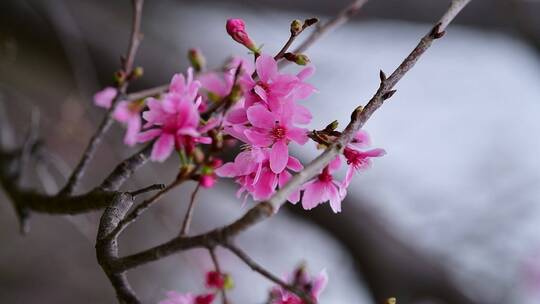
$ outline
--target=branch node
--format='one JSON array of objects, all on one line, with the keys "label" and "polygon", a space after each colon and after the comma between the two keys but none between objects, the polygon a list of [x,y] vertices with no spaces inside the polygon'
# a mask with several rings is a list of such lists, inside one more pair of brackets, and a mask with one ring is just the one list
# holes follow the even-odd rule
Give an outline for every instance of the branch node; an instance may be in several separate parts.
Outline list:
[{"label": "branch node", "polygon": [[390,98],[394,95],[397,90],[391,90],[387,92],[382,95],[382,99],[385,100],[386,100]]}]

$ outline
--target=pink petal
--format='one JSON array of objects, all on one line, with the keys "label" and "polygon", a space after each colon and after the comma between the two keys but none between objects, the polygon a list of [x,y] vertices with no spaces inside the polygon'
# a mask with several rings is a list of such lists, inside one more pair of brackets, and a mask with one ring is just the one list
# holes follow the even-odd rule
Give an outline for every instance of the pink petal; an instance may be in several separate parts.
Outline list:
[{"label": "pink petal", "polygon": [[278,174],[282,172],[285,168],[287,164],[289,157],[288,148],[286,143],[282,140],[275,142],[271,149],[269,157],[270,167],[274,173]]},{"label": "pink petal", "polygon": [[370,138],[368,133],[364,130],[359,130],[355,135],[352,142],[348,145],[350,145],[357,148],[364,148],[370,145]]},{"label": "pink petal", "polygon": [[248,122],[247,114],[245,109],[243,108],[239,108],[233,110],[228,113],[226,118],[227,122],[228,122],[232,124],[243,124],[247,122]]},{"label": "pink petal", "polygon": [[387,152],[383,149],[379,148],[376,148],[374,149],[362,152],[360,153],[363,155],[367,157],[380,157],[385,155],[386,153]]},{"label": "pink petal", "polygon": [[264,102],[268,101],[268,96],[266,91],[261,86],[257,85],[253,88],[253,89],[257,96],[259,96],[261,100],[266,101]]},{"label": "pink petal", "polygon": [[264,134],[259,132],[248,129],[244,130],[244,134],[248,140],[248,143],[250,143],[253,145],[261,147],[265,147],[269,146],[272,142],[272,139],[267,135],[269,134]]},{"label": "pink petal", "polygon": [[331,207],[334,213],[338,213],[341,212],[341,201],[342,199],[338,191],[338,190],[334,184],[327,184],[326,189]]},{"label": "pink petal", "polygon": [[354,167],[352,166],[348,166],[346,174],[344,181],[344,187],[348,187],[349,186],[355,171]]},{"label": "pink petal", "polygon": [[333,172],[339,169],[341,165],[341,160],[339,156],[337,156],[331,161],[330,162],[328,166],[330,172]]},{"label": "pink petal", "polygon": [[141,127],[141,120],[139,116],[137,115],[128,120],[126,133],[124,139],[124,143],[130,146],[132,146],[136,144],[138,139],[138,135],[140,131]]},{"label": "pink petal", "polygon": [[274,126],[277,119],[276,115],[269,111],[262,105],[255,105],[247,109],[247,115],[248,119],[253,126],[265,129],[272,129]]},{"label": "pink petal", "polygon": [[301,105],[295,105],[294,115],[293,116],[293,120],[295,123],[302,124],[306,124],[310,123],[312,119],[312,115],[310,111],[305,107]]},{"label": "pink petal", "polygon": [[318,299],[321,293],[325,288],[328,282],[328,275],[325,269],[323,269],[317,277],[313,280],[312,285],[312,289],[311,291],[313,295],[316,299]]},{"label": "pink petal", "polygon": [[161,129],[151,129],[144,132],[139,133],[137,137],[137,141],[140,143],[143,143],[152,140],[160,135],[161,135],[162,131]]},{"label": "pink petal", "polygon": [[300,71],[297,75],[298,78],[302,81],[312,76],[315,72],[315,68],[313,65],[309,65],[311,66],[306,67]]},{"label": "pink petal", "polygon": [[225,82],[217,73],[213,72],[209,72],[198,77],[199,82],[200,81],[203,88],[208,91],[218,95],[220,98],[228,94],[230,89]]},{"label": "pink petal", "polygon": [[308,137],[307,134],[308,130],[307,129],[299,128],[290,128],[287,132],[287,137],[292,140],[301,145],[303,145],[308,141]]},{"label": "pink petal", "polygon": [[287,168],[293,171],[298,172],[303,169],[303,165],[301,163],[297,158],[290,156],[289,157],[287,164]]},{"label": "pink petal", "polygon": [[111,107],[113,99],[115,98],[117,94],[117,90],[113,87],[107,87],[102,90],[95,93],[94,97],[94,101],[95,105],[108,109]]},{"label": "pink petal", "polygon": [[274,77],[277,73],[278,67],[277,69],[277,64],[273,57],[265,54],[263,54],[257,58],[256,63],[256,68],[257,74],[259,77],[263,82],[267,82]]},{"label": "pink petal", "polygon": [[226,163],[220,167],[216,169],[215,168],[215,172],[218,176],[223,177],[235,177],[238,175],[237,172],[236,167],[234,163],[228,162],[230,163]]},{"label": "pink petal", "polygon": [[304,190],[304,194],[302,200],[302,205],[305,210],[310,210],[315,207],[321,202],[321,198],[325,193],[325,189],[324,184],[317,180],[312,180],[303,186]]},{"label": "pink petal", "polygon": [[[291,173],[285,170],[280,174],[279,175],[278,185],[280,189],[286,185],[286,184],[292,177]],[[300,199],[300,191],[299,189],[295,191],[288,197],[288,201],[292,203],[292,204],[296,204]]]},{"label": "pink petal", "polygon": [[154,144],[151,154],[151,159],[154,161],[162,162],[168,158],[168,157],[172,152],[174,148],[174,136],[170,134],[161,134],[161,135],[158,139]]},{"label": "pink petal", "polygon": [[129,102],[127,101],[120,101],[116,106],[113,113],[113,118],[118,121],[121,122],[126,123],[132,115],[132,113],[129,109]]}]

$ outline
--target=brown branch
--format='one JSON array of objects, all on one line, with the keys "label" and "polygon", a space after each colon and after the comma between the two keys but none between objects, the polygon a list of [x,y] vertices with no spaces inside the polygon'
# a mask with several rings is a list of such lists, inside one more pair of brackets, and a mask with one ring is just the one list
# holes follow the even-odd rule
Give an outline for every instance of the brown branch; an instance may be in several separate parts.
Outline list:
[{"label": "brown branch", "polygon": [[129,83],[130,75],[132,71],[136,53],[140,44],[142,37],[140,30],[142,12],[142,8],[144,0],[132,0],[134,15],[133,13],[131,35],[126,58],[123,62],[123,66],[122,69],[127,78],[127,79],[119,84],[116,95],[109,110],[96,131],[90,140],[79,162],[72,173],[66,184],[59,194],[62,195],[69,195],[73,193],[84,174],[88,166],[101,142],[104,135],[109,129],[113,122],[112,114],[114,110],[116,103],[125,96]]},{"label": "brown branch", "polygon": [[194,210],[196,198],[196,196],[200,188],[200,183],[197,183],[197,185],[191,195],[189,204],[181,227],[180,236],[185,236],[189,233],[189,229],[191,222]]}]

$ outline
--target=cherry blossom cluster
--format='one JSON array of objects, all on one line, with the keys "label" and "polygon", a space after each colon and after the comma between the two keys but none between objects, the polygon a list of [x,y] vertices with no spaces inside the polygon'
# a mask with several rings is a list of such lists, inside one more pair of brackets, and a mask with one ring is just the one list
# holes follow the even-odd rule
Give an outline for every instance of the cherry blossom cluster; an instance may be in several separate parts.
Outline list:
[{"label": "cherry blossom cluster", "polygon": [[[309,131],[306,127],[312,120],[312,115],[305,102],[317,89],[306,80],[315,73],[314,65],[308,65],[295,74],[279,72],[278,64],[279,60],[289,60],[301,65],[309,64],[309,59],[303,54],[282,53],[272,56],[261,51],[246,32],[244,22],[239,19],[229,19],[226,25],[227,33],[237,42],[243,45],[254,54],[255,62],[239,57],[233,57],[219,70],[205,71],[205,58],[199,49],[191,49],[187,55],[192,65],[185,74],[174,74],[165,92],[151,97],[130,101],[124,96],[117,96],[119,90],[112,87],[105,88],[94,96],[95,104],[111,111],[113,118],[126,126],[125,144],[132,146],[141,143],[152,144],[150,160],[161,162],[176,154],[180,162],[180,172],[207,188],[212,187],[218,177],[231,178],[239,185],[237,196],[245,202],[250,196],[255,202],[268,199],[291,179],[295,173],[304,169],[301,161],[290,154],[291,145],[303,146],[310,142],[317,148],[326,148],[342,134],[337,130],[337,121],[320,130]],[[370,139],[366,131],[360,130],[344,149],[342,154],[335,158],[312,179],[302,185],[287,198],[293,204],[300,202],[304,209],[309,210],[327,201],[335,213],[341,212],[341,205],[354,174],[369,167],[374,157],[385,155],[384,149],[369,149]],[[183,294],[171,291],[161,304],[207,304],[213,302],[216,292],[224,288],[224,279],[218,272],[209,272],[207,276],[207,286],[211,291],[199,295]],[[326,283],[326,275],[322,273],[315,277],[309,277],[301,266],[286,280],[290,285],[316,300]],[[297,295],[279,286],[271,289],[270,304],[300,304],[304,302]],[[226,147],[242,147],[232,162],[223,163],[218,155]],[[291,24],[291,35],[296,35],[315,20],[309,19],[303,24],[296,20]],[[348,166],[344,179],[339,181],[336,175],[344,162]]]}]

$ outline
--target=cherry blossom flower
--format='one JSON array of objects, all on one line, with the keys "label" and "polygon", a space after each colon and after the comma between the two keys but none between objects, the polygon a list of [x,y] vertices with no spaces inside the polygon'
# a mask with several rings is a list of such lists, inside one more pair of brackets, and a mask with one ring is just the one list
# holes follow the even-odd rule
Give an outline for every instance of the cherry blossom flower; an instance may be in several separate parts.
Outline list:
[{"label": "cherry blossom flower", "polygon": [[107,87],[97,92],[94,96],[94,102],[97,106],[108,109],[112,106],[112,102],[116,96],[117,94],[117,89],[113,87]]},{"label": "cherry blossom flower", "polygon": [[199,127],[200,117],[198,109],[201,102],[202,102],[200,97],[195,101],[200,85],[199,81],[193,81],[192,70],[189,68],[187,80],[183,75],[178,74],[173,77],[169,88],[169,92],[160,100],[153,98],[149,98],[147,103],[149,110],[143,113],[143,117],[147,122],[144,127],[146,130],[138,135],[138,142],[146,142],[158,138],[154,144],[151,155],[152,160],[161,162],[168,158],[174,149],[178,150],[184,149],[189,155],[197,143],[211,143],[211,138],[200,135],[208,128]]},{"label": "cherry blossom flower", "polygon": [[[307,274],[304,267],[300,266],[295,272],[286,279],[287,283],[303,291],[316,303],[319,299],[320,295],[326,286],[328,281],[326,270],[322,270],[317,276],[311,277]],[[289,291],[284,289],[280,286],[275,286],[271,292],[271,304],[305,304],[305,302],[295,294]]]},{"label": "cherry blossom flower", "polygon": [[232,19],[228,19],[226,23],[226,30],[229,35],[237,42],[243,45],[253,52],[258,54],[258,50],[255,44],[251,39],[247,33],[245,27],[245,22],[241,19],[234,18]]},{"label": "cherry blossom flower", "polygon": [[[279,174],[274,173],[270,168],[269,163],[269,149],[257,148],[255,147],[238,154],[233,162],[227,163],[222,166],[215,171],[218,176],[235,178],[235,182],[239,184],[240,188],[236,195],[240,198],[244,193],[248,194],[244,197],[244,203],[247,198],[247,195],[251,195],[255,201],[267,199],[275,192],[276,187],[282,187],[292,176],[289,170],[295,172],[300,171],[303,167],[299,160],[293,157],[289,156],[285,169]],[[288,197],[289,201],[294,204],[299,201],[300,195],[298,190]]]},{"label": "cherry blossom flower", "polygon": [[258,102],[263,102],[273,111],[279,110],[283,104],[306,98],[312,94],[315,89],[310,85],[302,81],[313,73],[313,67],[308,67],[303,70],[297,75],[279,73],[277,63],[273,57],[269,55],[263,54],[256,59],[256,70],[259,80],[254,80],[250,74],[246,74],[240,79],[240,83],[243,87],[246,94],[246,108]]},{"label": "cherry blossom flower", "polygon": [[336,156],[322,171],[317,177],[303,185],[302,188],[304,191],[302,201],[302,205],[304,209],[309,210],[324,202],[329,201],[332,209],[335,213],[341,212],[341,203],[346,194],[346,187],[341,183],[335,180],[332,174],[335,171],[340,167],[341,163],[340,158]]},{"label": "cherry blossom flower", "polygon": [[247,109],[247,117],[253,128],[247,129],[243,132],[251,144],[260,147],[271,147],[269,154],[269,159],[270,167],[274,173],[281,173],[287,165],[289,155],[288,148],[288,142],[294,141],[301,145],[305,144],[308,140],[307,133],[307,129],[296,127],[293,123],[293,109],[289,107],[284,107],[280,113],[271,112],[265,107],[261,105],[255,105]]},{"label": "cherry blossom flower", "polygon": [[376,157],[380,157],[386,154],[385,150],[378,148],[365,151],[361,151],[360,149],[369,146],[370,142],[369,136],[367,132],[360,130],[356,134],[352,142],[347,145],[343,152],[345,158],[348,165],[349,165],[344,182],[344,188],[348,187],[352,179],[354,172],[368,169],[372,164],[371,158]]},{"label": "cherry blossom flower", "polygon": [[120,101],[117,105],[113,113],[113,118],[118,121],[125,124],[127,126],[127,130],[124,139],[124,143],[130,146],[134,146],[137,142],[137,138],[141,128],[141,115],[140,113],[144,106],[144,102],[140,101],[129,102],[127,101]]}]

